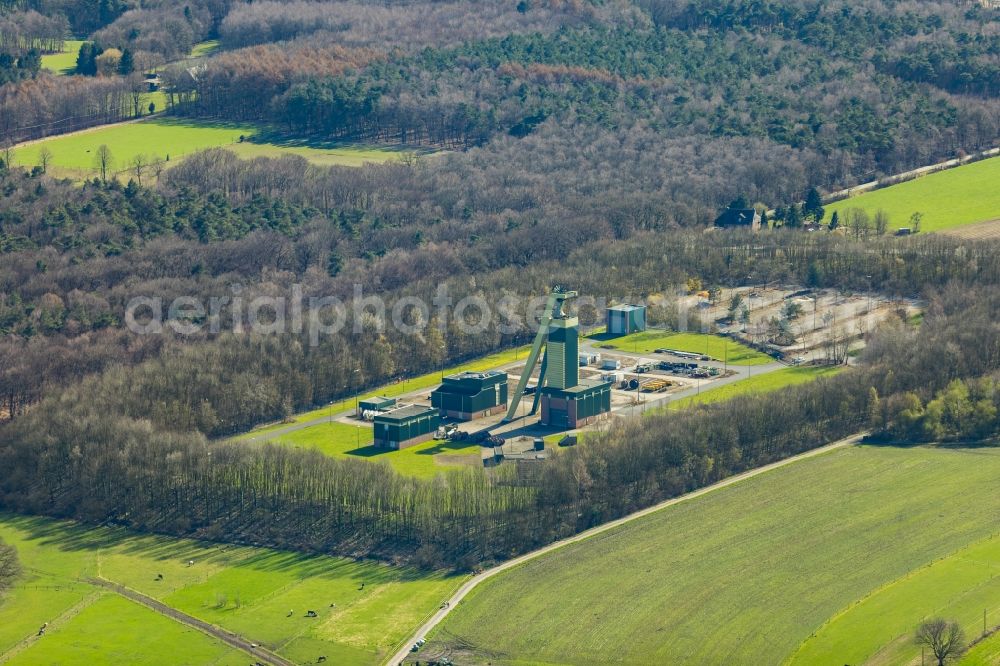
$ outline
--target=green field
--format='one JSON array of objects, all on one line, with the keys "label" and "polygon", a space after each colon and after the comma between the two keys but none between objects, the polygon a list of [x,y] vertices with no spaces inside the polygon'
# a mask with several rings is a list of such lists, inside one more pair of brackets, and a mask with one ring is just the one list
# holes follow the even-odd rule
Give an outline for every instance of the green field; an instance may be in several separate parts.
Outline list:
[{"label": "green field", "polygon": [[75,615],[64,623],[53,623],[42,638],[13,655],[6,663],[30,666],[41,664],[147,664],[166,663],[189,664],[246,664],[249,656],[207,635],[114,594],[104,594],[86,605]]},{"label": "green field", "polygon": [[1000,663],[1000,632],[997,632],[976,645],[970,648],[962,658],[960,662],[960,666],[995,666]]},{"label": "green field", "polygon": [[846,663],[902,664],[918,658],[921,650],[913,641],[914,628],[923,618],[942,617],[960,621],[968,638],[974,638],[982,634],[984,609],[988,628],[1000,623],[1000,536],[995,536],[951,555],[886,586],[838,616],[807,640],[791,660],[792,664],[820,664],[825,656],[835,655]]},{"label": "green field", "polygon": [[43,55],[41,61],[42,68],[50,71],[56,74],[60,74],[64,75],[71,74],[75,71],[77,58],[81,45],[85,42],[82,40],[66,40],[62,51],[58,53]]},{"label": "green field", "polygon": [[189,55],[190,58],[200,58],[214,54],[220,47],[220,41],[216,39],[214,40],[207,40],[194,45]]},{"label": "green field", "polygon": [[[42,55],[42,68],[57,74],[69,75],[75,71],[77,57],[84,40],[66,40],[62,51],[58,53]],[[220,48],[219,40],[208,40],[194,45],[189,55],[190,58],[199,58],[211,55]],[[165,108],[158,103],[157,108]]]},{"label": "green field", "polygon": [[[868,447],[847,448],[808,459],[678,504],[591,539],[564,547],[479,585],[438,628],[420,655],[425,659],[444,653],[458,663],[603,664],[607,663],[736,664],[778,664],[786,659],[830,618],[889,583],[994,533],[1000,502],[995,483],[1000,470],[1000,450]],[[936,609],[913,605],[910,625]],[[827,654],[823,664],[848,662]]]},{"label": "green field", "polygon": [[[0,514],[0,537],[17,548],[25,574],[0,604],[0,660],[13,656],[16,664],[90,663],[201,664],[250,664],[248,656],[176,621],[87,582],[97,575],[155,598],[183,612],[235,632],[301,664],[325,654],[331,664],[377,664],[465,579],[459,576],[425,575],[410,569],[365,562],[155,536],[140,536],[115,528],[84,528],[73,523]],[[39,626],[50,623],[45,635],[34,641]],[[318,618],[305,618],[306,610],[316,610]]]},{"label": "green field", "polygon": [[767,355],[756,351],[738,342],[722,336],[696,333],[672,333],[654,330],[648,330],[643,332],[635,333],[626,336],[608,337],[604,334],[591,336],[591,340],[600,347],[618,349],[628,352],[639,353],[651,353],[658,348],[665,348],[707,355],[719,361],[725,361],[733,365],[757,365],[770,363],[774,360]]},{"label": "green field", "polygon": [[679,409],[698,404],[707,404],[728,400],[739,396],[766,393],[790,386],[805,383],[821,377],[831,376],[841,371],[843,366],[803,366],[799,367],[790,367],[758,375],[752,375],[748,378],[703,391],[699,394],[669,402],[669,409]]},{"label": "green field", "polygon": [[879,208],[890,214],[890,228],[908,227],[911,213],[922,212],[921,231],[937,231],[976,222],[1000,218],[1000,162],[1000,156],[920,177],[904,183],[866,193],[826,206],[826,220],[837,210],[841,216],[846,208],[861,208],[873,215]]},{"label": "green field", "polygon": [[[33,142],[14,148],[14,164],[31,168],[39,162],[38,155],[43,145],[53,153],[49,170],[54,176],[78,179],[93,177],[97,172],[94,162],[97,148],[103,144],[111,148],[115,171],[125,171],[134,156],[141,154],[176,162],[191,153],[213,147],[230,147],[243,156],[297,154],[317,163],[355,165],[370,161],[376,162],[397,159],[403,154],[399,151],[360,146],[313,148],[306,146],[281,146],[274,144],[239,144],[239,136],[252,137],[258,130],[252,125],[233,123],[213,123],[157,117],[145,121],[115,124]],[[162,109],[162,93],[154,93],[149,97]]]},{"label": "green field", "polygon": [[442,441],[428,441],[403,450],[391,451],[375,448],[372,444],[372,428],[370,424],[357,425],[334,421],[317,424],[279,436],[267,441],[302,449],[315,450],[332,457],[360,457],[375,462],[386,462],[402,474],[430,479],[440,472],[451,470],[464,466],[480,464],[479,445]]}]

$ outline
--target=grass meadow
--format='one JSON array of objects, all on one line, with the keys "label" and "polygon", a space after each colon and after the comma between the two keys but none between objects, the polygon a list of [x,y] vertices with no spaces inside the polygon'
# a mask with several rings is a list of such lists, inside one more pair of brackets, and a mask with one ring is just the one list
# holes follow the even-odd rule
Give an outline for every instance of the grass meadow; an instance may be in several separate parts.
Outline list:
[{"label": "grass meadow", "polygon": [[963,656],[959,663],[960,666],[995,666],[1000,663],[1000,632],[997,632],[970,648]]},{"label": "grass meadow", "polygon": [[[0,514],[0,537],[16,547],[25,574],[0,603],[0,659],[19,664],[93,663],[194,664],[246,664],[250,657],[176,621],[87,582],[97,575],[148,595],[176,609],[243,636],[297,663],[311,663],[324,654],[329,663],[351,665],[377,664],[411,633],[465,578],[458,576],[423,574],[412,569],[351,560],[156,536],[143,536],[112,528],[86,528],[71,522]],[[50,623],[45,635],[36,639],[37,629],[45,622]],[[307,610],[315,610],[318,618],[305,617]]]},{"label": "grass meadow", "polygon": [[1000,535],[996,535],[956,552],[883,587],[836,616],[805,642],[790,660],[791,664],[821,664],[825,656],[835,655],[845,663],[904,664],[920,657],[920,648],[913,641],[914,628],[922,619],[939,616],[960,621],[969,640],[981,636],[983,629],[983,612],[986,611],[987,628],[1000,624]]},{"label": "grass meadow", "polygon": [[374,447],[372,443],[373,436],[371,424],[350,424],[336,421],[317,424],[275,437],[270,443],[317,451],[331,457],[359,457],[374,462],[386,462],[399,473],[422,478],[432,478],[439,473],[474,464],[480,465],[480,446],[473,444],[443,441],[429,441],[398,451],[388,451]]},{"label": "grass meadow", "polygon": [[699,394],[669,402],[669,409],[681,409],[700,404],[708,404],[723,401],[742,396],[767,393],[787,387],[812,381],[818,378],[831,376],[843,370],[843,366],[801,366],[797,367],[789,367],[758,375],[753,375],[743,380],[704,390]]},{"label": "grass meadow", "polygon": [[[127,180],[130,175],[129,164],[137,154],[160,160],[168,160],[167,168],[190,154],[204,149],[222,147],[231,149],[242,157],[277,156],[284,154],[296,154],[319,164],[339,164],[354,166],[367,162],[382,162],[400,158],[404,154],[397,150],[352,145],[315,147],[295,144],[286,146],[275,143],[251,143],[259,128],[249,124],[196,121],[158,116],[141,121],[113,124],[30,142],[14,148],[14,163],[29,168],[39,163],[39,153],[45,146],[52,154],[49,170],[50,175],[80,180],[93,177],[98,173],[95,163],[97,147],[108,145],[114,160],[113,171],[120,172],[120,177]],[[157,108],[163,109],[162,93],[153,93],[151,97],[158,96]]]},{"label": "grass meadow", "polygon": [[81,45],[85,42],[82,40],[64,40],[63,51],[56,53],[43,55],[41,58],[41,68],[59,75],[67,75],[71,74],[75,71],[77,58]]},{"label": "grass meadow", "polygon": [[[594,538],[559,549],[490,580],[475,589],[437,629],[423,652],[424,659],[444,651],[460,664],[466,651],[476,653],[465,661],[487,658],[492,664],[719,663],[783,663],[831,618],[885,586],[990,536],[1000,504],[994,483],[1000,471],[1000,449],[901,448],[854,446],[807,459],[665,509]],[[913,594],[906,597],[900,631],[941,606]],[[983,582],[983,573],[966,580],[972,588]],[[949,591],[953,604],[962,593],[960,584]],[[882,640],[891,641],[898,631],[887,631]],[[830,663],[827,659],[796,663]]]},{"label": "grass meadow", "polygon": [[889,213],[891,229],[910,226],[909,218],[915,212],[922,212],[921,232],[940,231],[968,224],[1000,218],[1000,156],[931,174],[834,203],[826,206],[826,220],[836,211],[842,215],[847,208],[862,208],[872,215],[879,209]]},{"label": "grass meadow", "polygon": [[622,336],[610,337],[605,334],[591,336],[591,340],[601,347],[636,353],[652,353],[657,347],[707,355],[719,361],[725,361],[733,365],[758,365],[770,363],[774,360],[767,355],[756,351],[747,346],[723,336],[693,333],[675,333],[653,330],[649,330]]}]

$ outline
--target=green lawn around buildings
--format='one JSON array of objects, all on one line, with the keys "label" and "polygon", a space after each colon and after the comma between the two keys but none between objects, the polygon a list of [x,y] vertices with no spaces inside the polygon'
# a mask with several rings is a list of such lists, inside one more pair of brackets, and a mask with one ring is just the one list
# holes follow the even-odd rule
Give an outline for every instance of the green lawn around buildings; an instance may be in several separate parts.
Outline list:
[{"label": "green lawn around buildings", "polygon": [[800,366],[784,368],[758,375],[753,375],[745,379],[702,391],[699,395],[694,395],[669,402],[669,409],[681,409],[700,404],[708,404],[724,401],[740,396],[766,393],[787,387],[812,381],[818,378],[832,376],[843,370],[845,366]]},{"label": "green lawn around buildings", "polygon": [[320,423],[275,437],[268,442],[291,447],[318,451],[330,457],[358,457],[374,462],[386,462],[401,474],[424,478],[431,478],[442,472],[458,469],[465,466],[480,466],[480,445],[446,441],[427,441],[399,451],[390,451],[372,446],[372,428],[370,424],[349,424],[338,421]]},{"label": "green lawn around buildings", "polygon": [[768,355],[758,352],[743,344],[723,336],[695,333],[675,333],[657,330],[649,330],[623,336],[609,337],[605,334],[591,336],[592,343],[604,348],[611,348],[634,353],[653,353],[655,349],[664,348],[706,355],[721,362],[725,361],[733,365],[757,365],[770,363],[774,360]]}]

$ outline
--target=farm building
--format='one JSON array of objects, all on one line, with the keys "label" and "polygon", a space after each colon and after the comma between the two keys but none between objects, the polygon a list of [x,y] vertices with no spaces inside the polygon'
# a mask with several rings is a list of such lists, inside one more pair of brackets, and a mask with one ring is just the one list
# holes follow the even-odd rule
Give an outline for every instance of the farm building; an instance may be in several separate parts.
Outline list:
[{"label": "farm building", "polygon": [[399,450],[432,439],[440,423],[438,409],[414,405],[399,407],[390,411],[378,414],[373,418],[374,432],[374,446],[379,448]]},{"label": "farm building", "polygon": [[748,226],[755,231],[759,230],[761,225],[761,214],[752,208],[726,208],[713,223],[717,227],[739,227]]},{"label": "farm building", "polygon": [[486,372],[462,372],[445,377],[441,385],[431,393],[431,404],[438,409],[441,414],[464,420],[469,420],[501,412],[506,409],[508,398],[508,375],[504,372],[496,371]]},{"label": "farm building", "polygon": [[646,307],[641,305],[633,305],[624,304],[607,307],[607,333],[613,335],[623,335],[646,330]]},{"label": "farm building", "polygon": [[375,412],[381,412],[391,410],[396,404],[397,399],[379,396],[373,396],[359,401],[359,412],[363,414],[370,411]]}]

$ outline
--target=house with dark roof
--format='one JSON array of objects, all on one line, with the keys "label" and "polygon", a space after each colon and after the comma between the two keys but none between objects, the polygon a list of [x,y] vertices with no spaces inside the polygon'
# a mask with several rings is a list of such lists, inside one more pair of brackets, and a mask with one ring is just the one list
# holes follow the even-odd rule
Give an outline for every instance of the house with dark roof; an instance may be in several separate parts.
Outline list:
[{"label": "house with dark roof", "polygon": [[761,214],[752,208],[742,208],[738,209],[728,208],[713,222],[716,227],[749,227],[755,231],[760,229],[761,223]]}]

